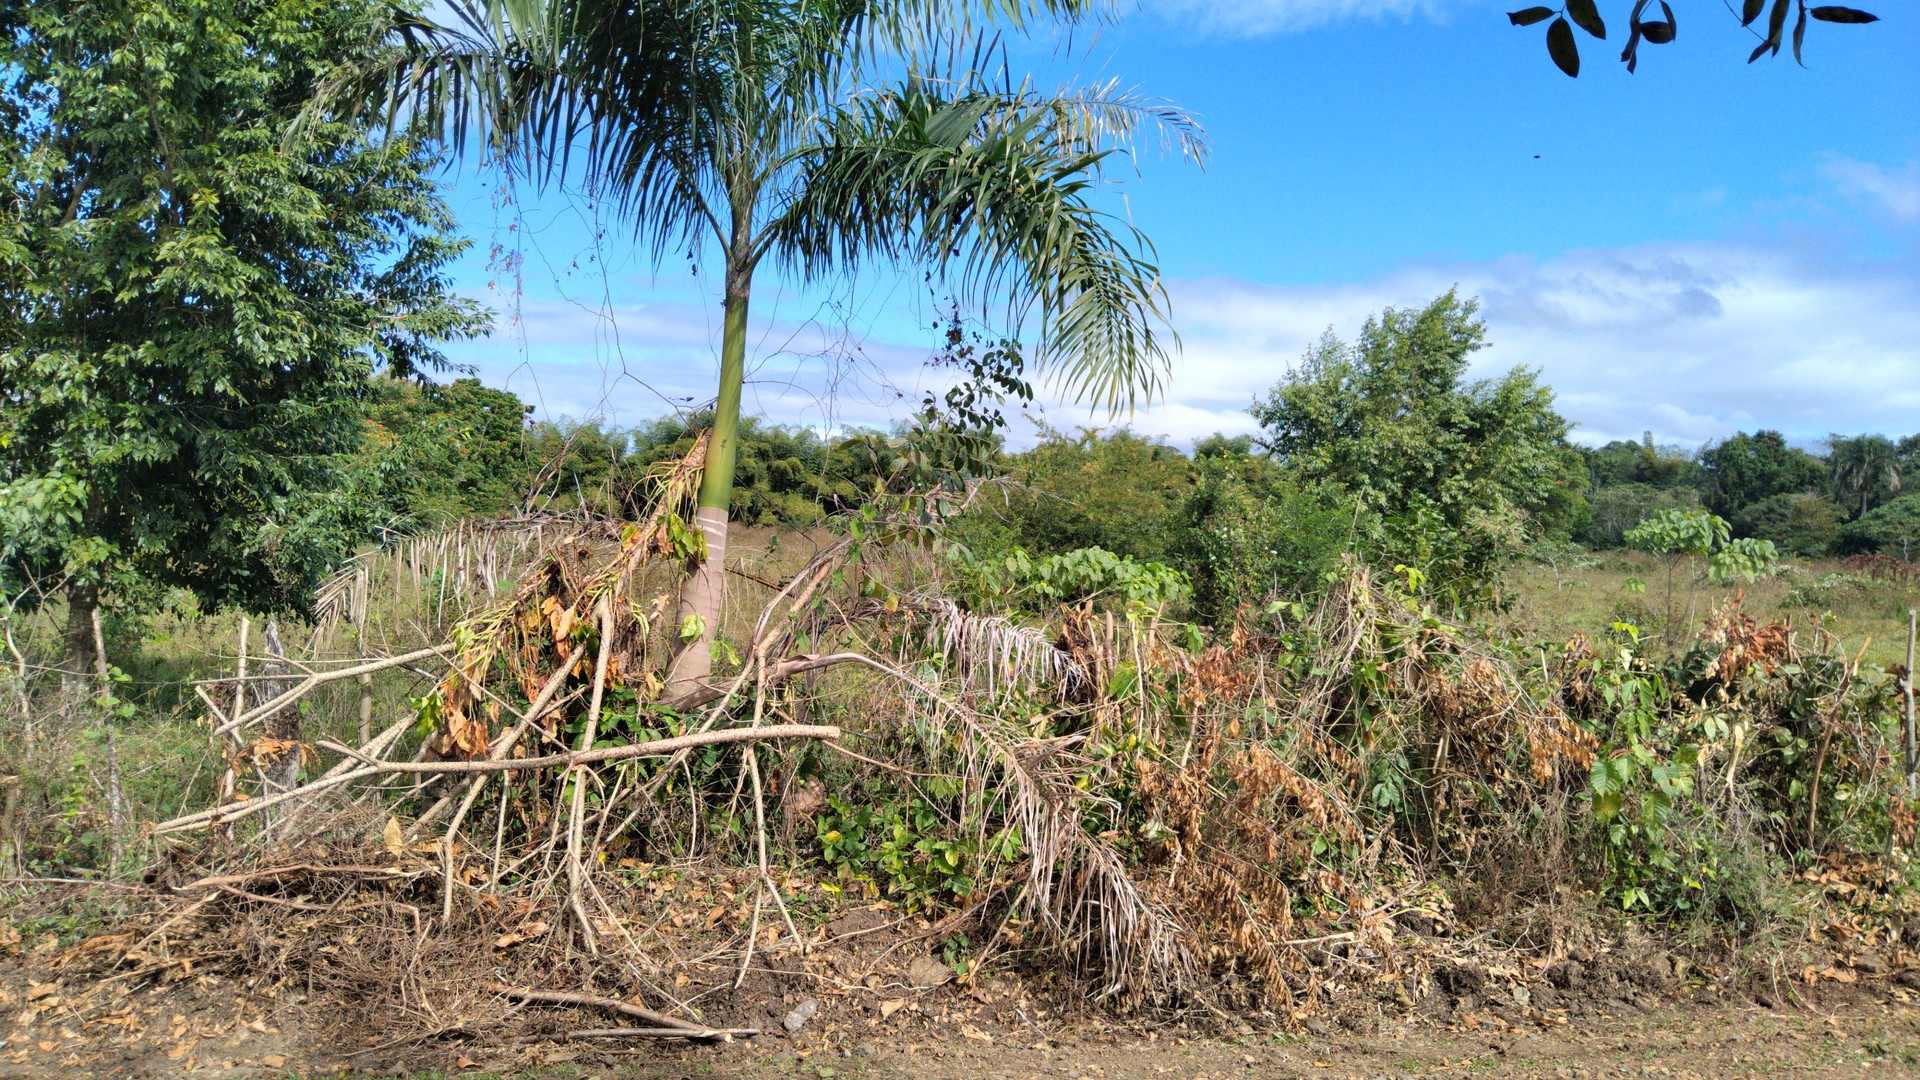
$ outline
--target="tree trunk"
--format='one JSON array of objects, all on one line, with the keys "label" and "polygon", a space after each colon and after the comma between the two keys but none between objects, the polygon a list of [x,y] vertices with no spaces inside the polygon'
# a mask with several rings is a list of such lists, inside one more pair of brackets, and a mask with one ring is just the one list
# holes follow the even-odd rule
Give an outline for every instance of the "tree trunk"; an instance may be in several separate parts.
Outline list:
[{"label": "tree trunk", "polygon": [[684,700],[698,691],[712,674],[712,647],[724,613],[726,552],[729,527],[728,517],[737,456],[751,270],[728,269],[719,390],[694,521],[705,539],[706,554],[682,587],[678,610],[683,635],[691,622],[698,631],[686,637],[668,672],[665,701]]},{"label": "tree trunk", "polygon": [[70,695],[91,693],[96,661],[93,627],[99,602],[97,586],[75,584],[67,588],[68,609],[61,668],[61,686],[63,694]]}]

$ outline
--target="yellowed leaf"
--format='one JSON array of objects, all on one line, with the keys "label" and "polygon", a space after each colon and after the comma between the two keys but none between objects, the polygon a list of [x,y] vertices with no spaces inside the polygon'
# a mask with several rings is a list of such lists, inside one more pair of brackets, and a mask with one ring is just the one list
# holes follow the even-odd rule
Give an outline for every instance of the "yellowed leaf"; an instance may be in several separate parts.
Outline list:
[{"label": "yellowed leaf", "polygon": [[910,999],[902,999],[884,1000],[880,1005],[881,1015],[883,1019],[889,1018],[896,1012],[910,1004]]},{"label": "yellowed leaf", "polygon": [[54,983],[43,983],[30,981],[26,997],[27,1001],[32,1002],[51,997],[56,993],[57,987]]},{"label": "yellowed leaf", "polygon": [[387,820],[383,833],[383,845],[389,854],[397,857],[403,854],[405,849],[404,832],[396,817],[390,816]]},{"label": "yellowed leaf", "polygon": [[262,1064],[270,1068],[280,1068],[285,1066],[288,1060],[285,1055],[277,1054],[269,1054],[264,1056],[260,1059]]}]

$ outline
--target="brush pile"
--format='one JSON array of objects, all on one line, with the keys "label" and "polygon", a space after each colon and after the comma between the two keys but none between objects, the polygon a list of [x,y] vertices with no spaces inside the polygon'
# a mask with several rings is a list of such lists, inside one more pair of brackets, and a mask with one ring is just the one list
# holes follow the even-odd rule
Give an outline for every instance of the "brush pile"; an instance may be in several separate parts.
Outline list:
[{"label": "brush pile", "polygon": [[[728,1039],[754,1030],[716,1021],[754,980],[803,974],[847,987],[934,983],[924,965],[972,976],[984,968],[1044,973],[1055,991],[1112,1009],[1270,1014],[1282,1025],[1328,1007],[1338,988],[1370,987],[1411,1004],[1433,984],[1437,940],[1469,927],[1493,930],[1545,964],[1573,947],[1580,912],[1643,911],[1670,924],[1707,917],[1734,937],[1771,925],[1763,881],[1820,858],[1873,866],[1885,926],[1899,919],[1913,818],[1894,755],[1899,681],[1728,608],[1687,655],[1657,663],[1637,654],[1632,632],[1535,651],[1432,615],[1412,582],[1350,564],[1315,604],[1280,602],[1241,617],[1212,644],[1149,602],[1100,596],[1049,610],[971,610],[948,595],[941,556],[915,513],[868,506],[780,582],[742,574],[711,686],[668,703],[660,675],[679,639],[671,593],[701,540],[684,522],[703,448],[657,475],[656,513],[644,523],[553,538],[512,588],[459,621],[443,646],[307,674],[266,699],[229,708],[205,695],[230,775],[225,801],[153,826],[161,907],[147,928],[101,953],[108,969],[149,978],[219,964],[360,1003],[362,1033],[396,1040],[488,1029],[531,1004],[572,1004],[626,1013],[625,1035]],[[412,713],[350,743],[285,722],[316,687],[402,664],[438,673]],[[879,911],[887,926],[857,965],[824,949],[884,928],[845,928],[848,913]]]}]

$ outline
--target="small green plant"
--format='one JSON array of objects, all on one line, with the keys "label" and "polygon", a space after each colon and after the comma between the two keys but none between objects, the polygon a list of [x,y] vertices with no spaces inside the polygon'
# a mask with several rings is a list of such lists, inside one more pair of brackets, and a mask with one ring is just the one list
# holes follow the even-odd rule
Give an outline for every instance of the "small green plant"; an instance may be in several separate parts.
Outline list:
[{"label": "small green plant", "polygon": [[[1706,562],[1706,577],[1720,583],[1740,579],[1750,582],[1778,571],[1778,552],[1770,541],[1747,538],[1732,540],[1728,521],[1701,509],[1668,509],[1652,514],[1623,536],[1628,546],[1651,553],[1663,564],[1665,584],[1665,617],[1662,628],[1670,652],[1692,610],[1695,580],[1691,567],[1697,560]],[[1689,570],[1684,579],[1687,589],[1684,610],[1676,612],[1676,578],[1684,566]]]},{"label": "small green plant", "polygon": [[[843,883],[863,882],[905,903],[909,911],[967,899],[976,893],[979,875],[990,865],[1015,860],[1021,848],[1016,833],[1007,827],[981,840],[975,832],[952,824],[929,800],[915,795],[903,804],[859,802],[830,795],[815,825],[823,864],[838,874]],[[951,782],[935,778],[927,786],[937,798],[941,787],[951,788]]]}]

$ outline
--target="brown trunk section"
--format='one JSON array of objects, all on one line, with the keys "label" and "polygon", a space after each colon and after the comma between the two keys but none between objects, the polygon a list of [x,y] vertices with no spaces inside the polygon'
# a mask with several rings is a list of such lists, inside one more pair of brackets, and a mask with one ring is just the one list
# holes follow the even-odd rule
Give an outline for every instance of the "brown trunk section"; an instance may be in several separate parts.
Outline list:
[{"label": "brown trunk section", "polygon": [[95,614],[99,603],[98,588],[92,585],[74,585],[67,588],[68,611],[64,636],[61,681],[63,694],[91,693],[95,668],[100,658],[96,656],[94,633]]}]

